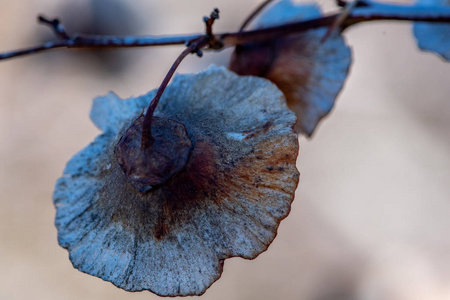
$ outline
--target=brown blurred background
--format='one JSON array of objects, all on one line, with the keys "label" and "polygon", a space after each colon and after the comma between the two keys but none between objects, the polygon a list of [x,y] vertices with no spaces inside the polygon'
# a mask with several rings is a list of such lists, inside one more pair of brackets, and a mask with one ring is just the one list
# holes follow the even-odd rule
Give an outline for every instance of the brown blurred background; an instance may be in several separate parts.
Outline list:
[{"label": "brown blurred background", "polygon": [[[302,175],[290,216],[281,224],[277,238],[266,252],[253,261],[234,258],[226,261],[223,277],[208,290],[202,299],[396,300],[450,300],[450,122],[450,66],[435,55],[418,51],[411,33],[411,23],[378,22],[356,26],[344,34],[353,49],[354,62],[349,78],[333,112],[320,126],[311,141],[300,137],[301,147],[298,166]],[[142,94],[158,86],[181,47],[96,51],[61,50],[0,62],[0,299],[158,299],[149,292],[127,293],[102,280],[79,272],[72,268],[67,252],[57,245],[52,198],[53,186],[70,157],[90,142],[99,133],[88,118],[92,99],[111,90],[123,97]],[[107,34],[158,34],[197,33],[203,30],[202,17],[215,7],[221,8],[221,18],[214,27],[218,31],[233,31],[259,1],[93,0],[30,0],[14,1],[0,0],[0,52],[36,44],[52,38],[49,29],[36,24],[36,14],[43,13],[50,17],[60,16],[69,32],[79,31]],[[206,54],[204,58],[190,57],[181,65],[180,72],[196,72],[204,69],[211,63],[226,65],[230,50],[217,54]],[[333,7],[330,0],[321,0],[320,4],[327,8]]]}]

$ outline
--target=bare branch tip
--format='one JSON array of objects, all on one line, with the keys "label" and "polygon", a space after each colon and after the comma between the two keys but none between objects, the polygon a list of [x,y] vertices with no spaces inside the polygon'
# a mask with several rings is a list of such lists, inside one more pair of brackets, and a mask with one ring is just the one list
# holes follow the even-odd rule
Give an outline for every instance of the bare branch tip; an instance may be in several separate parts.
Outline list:
[{"label": "bare branch tip", "polygon": [[219,19],[219,14],[220,12],[218,8],[214,8],[210,15],[210,19],[215,20],[215,19]]},{"label": "bare branch tip", "polygon": [[51,27],[51,28],[60,40],[61,39],[65,40],[70,39],[70,38],[65,31],[65,30],[59,19],[57,18],[52,19],[52,20],[47,18],[42,15],[39,15],[37,19],[38,19],[38,23],[46,25]]},{"label": "bare branch tip", "polygon": [[212,31],[212,27],[215,21],[215,20],[219,19],[219,10],[218,8],[214,8],[210,15],[210,17],[204,17],[203,20],[205,24],[206,28],[206,34],[211,37],[213,36]]},{"label": "bare branch tip", "polygon": [[42,15],[38,15],[37,20],[39,24],[41,24],[53,27],[57,26],[58,23],[59,25],[59,21],[58,19],[54,19],[52,20]]}]

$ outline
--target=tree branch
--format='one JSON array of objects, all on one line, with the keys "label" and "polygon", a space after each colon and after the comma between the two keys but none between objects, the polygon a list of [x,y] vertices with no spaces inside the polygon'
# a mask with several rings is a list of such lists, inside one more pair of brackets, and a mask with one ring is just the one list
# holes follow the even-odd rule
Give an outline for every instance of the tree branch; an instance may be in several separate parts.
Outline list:
[{"label": "tree branch", "polygon": [[[414,6],[383,4],[365,1],[365,3],[361,6],[356,5],[340,27],[344,29],[356,24],[363,22],[385,20],[408,21],[421,21],[441,23],[450,23],[450,7],[446,6]],[[297,33],[316,28],[330,26],[335,23],[336,19],[339,18],[340,14],[331,15],[303,21],[257,30],[233,33],[222,34],[221,39],[224,47],[234,46],[240,44],[245,44],[274,38],[289,34]]]},{"label": "tree branch", "polygon": [[[165,36],[107,36],[67,35],[58,20],[50,21],[41,17],[40,21],[52,27],[59,40],[28,48],[7,52],[0,54],[0,60],[31,54],[57,48],[108,48],[141,47],[185,44],[208,35],[197,34],[191,35]],[[362,22],[384,20],[395,20],[418,21],[450,23],[450,6],[430,6],[387,4],[364,0],[360,0],[341,25],[342,30]],[[340,14],[333,14],[328,16],[257,30],[218,34],[209,39],[209,48],[217,50],[238,45],[276,38],[285,35],[304,31],[321,27],[330,26],[335,23]],[[340,0],[339,5],[343,6],[348,5]]]},{"label": "tree branch", "polygon": [[160,46],[169,45],[180,45],[185,44],[190,41],[199,38],[202,34],[165,36],[107,36],[85,35],[75,34],[71,36],[66,33],[64,28],[58,19],[50,20],[42,16],[38,16],[38,22],[45,25],[50,26],[53,31],[59,40],[48,42],[44,44],[34,46],[27,48],[0,53],[0,60],[12,58],[58,48],[115,48]]},{"label": "tree branch", "polygon": [[420,21],[438,23],[450,23],[450,6],[441,6],[435,5],[431,6],[421,5],[407,5],[383,3],[367,0],[359,0],[357,6],[352,11],[350,15],[344,23],[343,28],[348,27],[358,23],[369,21],[389,20],[402,21]]}]

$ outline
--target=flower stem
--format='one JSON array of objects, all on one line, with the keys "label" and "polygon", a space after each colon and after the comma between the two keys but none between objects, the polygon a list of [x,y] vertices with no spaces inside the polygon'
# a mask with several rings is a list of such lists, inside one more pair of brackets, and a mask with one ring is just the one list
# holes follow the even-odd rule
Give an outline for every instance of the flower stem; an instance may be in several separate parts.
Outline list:
[{"label": "flower stem", "polygon": [[154,140],[153,135],[152,137],[151,129],[154,112],[164,91],[174,74],[176,70],[180,64],[186,56],[192,53],[196,53],[197,55],[201,56],[201,49],[208,45],[209,39],[206,37],[201,37],[189,43],[187,48],[179,55],[169,70],[162,82],[150,104],[145,115],[143,124],[141,142],[141,148],[146,149],[150,147]]},{"label": "flower stem", "polygon": [[242,32],[253,19],[264,9],[267,5],[273,1],[274,0],[266,0],[257,7],[246,19],[241,26],[239,30],[239,32]]}]

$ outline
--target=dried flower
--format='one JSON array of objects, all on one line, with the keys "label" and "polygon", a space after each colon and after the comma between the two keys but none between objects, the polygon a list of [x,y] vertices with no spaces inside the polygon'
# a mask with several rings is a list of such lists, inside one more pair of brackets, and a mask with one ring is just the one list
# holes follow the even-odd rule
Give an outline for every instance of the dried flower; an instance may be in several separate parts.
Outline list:
[{"label": "dried flower", "polygon": [[224,259],[236,256],[251,259],[266,250],[274,238],[280,221],[289,213],[299,176],[295,165],[298,149],[297,135],[292,131],[296,116],[285,106],[282,93],[269,81],[254,77],[240,77],[222,68],[213,67],[197,75],[178,75],[167,88],[155,112],[155,116],[184,125],[190,142],[189,156],[183,168],[175,172],[161,184],[142,190],[124,172],[118,160],[117,145],[154,96],[155,90],[143,96],[122,101],[114,93],[95,100],[91,114],[92,121],[104,132],[70,160],[56,185],[54,201],[57,210],[56,223],[60,245],[68,249],[73,266],[83,272],[102,278],[128,291],[149,290],[159,295],[168,296],[200,295],[221,276]]},{"label": "dried flower", "polygon": [[[351,61],[351,53],[339,32],[334,32],[322,43],[322,39],[327,32],[327,28],[320,28],[264,42],[255,43],[236,47],[230,63],[230,69],[241,75],[253,75],[267,78],[273,82],[283,91],[289,107],[296,112],[298,118],[296,126],[296,130],[311,136],[319,121],[331,111],[335,100],[342,87],[347,76]],[[253,25],[253,29],[269,27],[286,23],[314,18],[321,15],[320,9],[314,4],[295,4],[290,0],[282,0],[269,7],[262,14]]]}]

